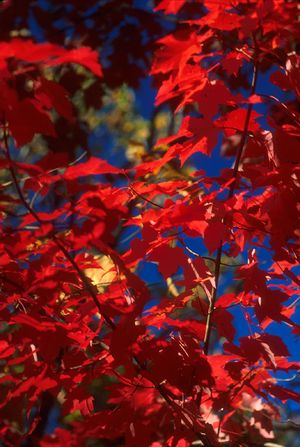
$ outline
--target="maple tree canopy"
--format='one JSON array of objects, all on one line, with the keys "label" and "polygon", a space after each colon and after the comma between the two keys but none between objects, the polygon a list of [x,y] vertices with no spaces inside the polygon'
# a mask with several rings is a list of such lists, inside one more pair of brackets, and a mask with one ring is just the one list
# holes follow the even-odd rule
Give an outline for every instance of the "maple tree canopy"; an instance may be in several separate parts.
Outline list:
[{"label": "maple tree canopy", "polygon": [[0,65],[1,175],[0,208],[1,224],[0,253],[1,321],[0,362],[1,368],[0,447],[183,447],[194,446],[217,447],[299,446],[297,411],[300,401],[299,378],[299,322],[300,150],[299,8],[294,0],[170,0],[154,1],[116,0],[58,1],[6,0],[0,6]]}]

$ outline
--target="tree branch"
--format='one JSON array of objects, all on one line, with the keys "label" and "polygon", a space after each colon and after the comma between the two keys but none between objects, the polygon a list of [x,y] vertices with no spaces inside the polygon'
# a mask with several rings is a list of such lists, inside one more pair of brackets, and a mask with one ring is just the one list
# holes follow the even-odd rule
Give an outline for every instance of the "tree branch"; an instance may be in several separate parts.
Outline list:
[{"label": "tree branch", "polygon": [[[102,316],[111,329],[115,329],[115,324],[113,321],[106,313],[103,309],[97,297],[97,295],[94,291],[88,279],[78,265],[74,259],[64,246],[55,233],[52,236],[54,242],[59,249],[77,272],[80,278],[83,283],[86,290],[89,294],[93,300],[95,305]],[[39,224],[42,225],[45,224],[39,216],[27,201],[19,184],[15,170],[12,161],[10,153],[8,138],[5,122],[3,126],[4,143],[9,164],[9,168],[13,181],[15,187],[20,200],[23,205]]]},{"label": "tree branch", "polygon": [[[215,287],[212,298],[209,305],[205,331],[203,352],[207,355],[209,351],[209,347],[212,328],[212,320],[216,299],[217,301],[219,279],[220,275],[221,259],[223,252],[223,240],[221,240],[217,253],[215,263]],[[248,105],[242,137],[239,145],[237,154],[233,170],[233,180],[230,186],[229,192],[227,200],[231,199],[233,196],[237,181],[238,171],[244,148],[245,144],[247,140],[249,124],[253,107],[252,103]],[[254,94],[256,89],[258,74],[258,63],[256,58],[254,65],[251,87],[250,96]]]}]

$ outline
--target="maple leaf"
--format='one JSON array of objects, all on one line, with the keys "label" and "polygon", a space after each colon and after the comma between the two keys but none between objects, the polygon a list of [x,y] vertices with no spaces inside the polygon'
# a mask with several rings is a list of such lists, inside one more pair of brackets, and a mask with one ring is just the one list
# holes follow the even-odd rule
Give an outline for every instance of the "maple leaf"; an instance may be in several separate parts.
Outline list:
[{"label": "maple leaf", "polygon": [[[215,125],[220,127],[224,129],[225,134],[229,136],[233,134],[238,131],[243,132],[244,130],[245,122],[247,113],[247,109],[239,109],[231,111],[224,116],[215,121]],[[248,130],[254,133],[258,132],[260,128],[259,123],[258,125],[257,120],[261,115],[255,111],[252,111],[249,124],[248,126]]]},{"label": "maple leaf", "polygon": [[166,12],[164,13],[171,14],[176,14],[186,2],[186,0],[163,0],[159,2],[160,3],[156,6],[155,10],[162,10]]},{"label": "maple leaf", "polygon": [[158,144],[168,144],[171,148],[169,151],[173,157],[179,155],[182,166],[186,162],[189,157],[195,153],[200,152],[209,156],[217,143],[218,136],[218,132],[211,120],[200,119],[189,117],[185,117],[179,130],[177,135],[158,140]]},{"label": "maple leaf", "polygon": [[59,84],[53,81],[44,78],[40,78],[38,87],[36,91],[35,98],[41,103],[48,109],[53,107],[59,114],[65,118],[70,121],[73,119],[73,110],[72,105],[68,97],[68,92]]},{"label": "maple leaf", "polygon": [[67,168],[64,173],[63,176],[65,180],[73,180],[83,176],[92,175],[109,174],[107,173],[115,174],[119,174],[123,171],[111,165],[104,160],[94,157],[90,157],[88,161],[83,163],[78,164]]},{"label": "maple leaf", "polygon": [[55,137],[56,136],[56,132],[48,114],[41,110],[40,109],[39,104],[31,100],[27,99],[16,103],[12,109],[7,110],[7,118],[11,132],[15,139],[18,146],[22,146],[32,140],[35,134],[39,133]]},{"label": "maple leaf", "polygon": [[88,47],[83,47],[65,51],[55,59],[48,62],[49,65],[59,65],[65,63],[74,63],[82,65],[88,69],[97,76],[102,77],[102,69],[98,61],[98,52]]},{"label": "maple leaf", "polygon": [[179,77],[181,72],[181,67],[184,67],[188,60],[195,54],[199,53],[199,38],[196,33],[192,32],[180,32],[162,38],[158,43],[162,45],[162,49],[156,52],[156,59],[153,64],[152,69],[152,73],[155,74],[158,72],[165,73],[175,70],[177,71],[179,66]]},{"label": "maple leaf", "polygon": [[9,346],[8,342],[4,340],[3,339],[0,343],[0,358],[3,359],[7,357],[9,357],[15,352],[15,348],[13,346]]},{"label": "maple leaf", "polygon": [[217,327],[217,329],[220,335],[221,336],[225,337],[225,338],[230,341],[234,341],[233,340],[236,334],[236,330],[233,324],[233,322],[234,318],[232,314],[224,309],[218,309],[214,312],[213,321]]},{"label": "maple leaf", "polygon": [[214,221],[210,222],[204,232],[204,241],[207,248],[209,252],[210,253],[214,252],[226,238],[228,232],[227,228],[222,222]]},{"label": "maple leaf", "polygon": [[297,392],[293,390],[285,388],[281,386],[271,383],[265,383],[264,387],[268,393],[269,393],[276,398],[280,399],[281,401],[285,402],[289,399],[291,399],[297,402],[300,402],[300,394]]},{"label": "maple leaf", "polygon": [[[230,31],[236,29],[240,27],[242,18],[240,15],[232,13],[221,8],[214,8],[207,14],[201,19],[197,22],[201,25],[208,25],[216,29],[224,31]],[[211,7],[211,5],[208,6]]]},{"label": "maple leaf", "polygon": [[182,248],[178,247],[171,247],[165,244],[157,247],[152,250],[148,258],[152,261],[158,262],[158,268],[161,273],[165,279],[175,274],[180,266],[185,263],[185,256]]},{"label": "maple leaf", "polygon": [[84,66],[93,72],[96,76],[102,76],[102,71],[98,61],[98,53],[90,48],[88,47],[83,47],[71,50],[68,50],[60,46],[48,43],[35,43],[31,40],[13,39],[9,42],[4,42],[0,44],[0,57],[5,58],[10,58],[14,57],[17,59],[23,60],[27,62],[36,63],[40,62],[47,66],[59,65],[65,63],[76,63]]}]

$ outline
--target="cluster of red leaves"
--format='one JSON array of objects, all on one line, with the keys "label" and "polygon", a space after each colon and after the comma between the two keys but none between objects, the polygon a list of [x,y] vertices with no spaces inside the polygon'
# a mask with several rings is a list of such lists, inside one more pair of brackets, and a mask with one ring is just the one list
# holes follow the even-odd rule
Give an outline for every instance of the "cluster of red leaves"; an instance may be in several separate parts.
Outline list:
[{"label": "cluster of red leaves", "polygon": [[[55,158],[48,157],[28,164],[14,161],[16,148],[30,142],[36,133],[54,136],[53,111],[72,122],[73,110],[65,88],[43,75],[45,68],[68,63],[80,64],[97,76],[103,76],[96,52],[88,47],[69,50],[50,43],[38,44],[28,40],[10,40],[0,45],[1,88],[0,99],[2,135],[1,167],[10,173],[11,181],[0,188],[1,227],[1,344],[1,440],[5,446],[78,446],[94,445],[144,447],[204,445],[216,447],[222,445],[239,446],[262,445],[265,440],[273,438],[272,420],[280,417],[275,402],[292,399],[300,403],[300,394],[276,383],[273,372],[300,370],[300,363],[289,361],[289,350],[280,337],[267,332],[272,321],[283,324],[299,335],[299,327],[293,318],[299,281],[295,268],[299,261],[299,156],[300,116],[295,105],[300,93],[299,58],[294,51],[298,28],[296,2],[279,0],[170,1],[162,0],[155,9],[181,17],[172,33],[159,40],[151,70],[158,87],[156,105],[168,104],[174,112],[184,114],[177,134],[157,142],[158,147],[169,146],[165,152],[153,151],[145,162],[125,172],[98,158],[91,157],[85,162],[58,167]],[[184,165],[195,152],[210,155],[222,138],[222,157],[234,156],[234,165],[212,178],[203,171],[195,171],[187,178],[166,180],[163,175],[164,166],[169,163]],[[166,287],[156,289],[156,305],[151,305],[152,294],[139,273],[147,262],[156,265]],[[287,104],[259,89],[259,77],[267,74],[280,90],[294,92]],[[138,238],[132,237],[130,248],[123,254],[117,249],[116,232],[120,226],[138,231]],[[224,294],[220,285],[221,274],[237,263],[234,273],[240,287],[234,292]],[[50,436],[45,433],[45,413],[59,404],[61,423]],[[249,328],[249,336],[238,337],[234,320],[236,308]],[[262,103],[271,111],[262,126],[255,108]],[[53,206],[35,205],[36,197],[53,199]],[[268,252],[269,261],[264,264],[260,251]],[[97,271],[97,281],[92,281],[88,271]],[[213,348],[214,337],[219,341],[217,353]],[[199,254],[203,243],[207,254]]]}]

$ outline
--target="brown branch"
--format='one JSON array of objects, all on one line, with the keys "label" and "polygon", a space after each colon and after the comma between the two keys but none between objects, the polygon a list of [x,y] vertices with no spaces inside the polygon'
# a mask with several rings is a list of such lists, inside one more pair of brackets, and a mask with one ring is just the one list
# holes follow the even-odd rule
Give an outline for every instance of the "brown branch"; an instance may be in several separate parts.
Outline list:
[{"label": "brown branch", "polygon": [[[93,300],[95,305],[102,316],[111,329],[115,329],[115,324],[103,309],[92,286],[89,282],[89,279],[87,278],[74,259],[63,245],[55,233],[52,236],[54,242],[59,249],[77,272],[87,291]],[[4,139],[4,143],[9,164],[9,168],[13,181],[15,187],[20,200],[23,205],[39,224],[42,225],[45,223],[43,221],[27,201],[19,184],[15,170],[12,161],[10,153],[9,146],[8,138],[6,128],[4,123],[3,131]]]},{"label": "brown branch", "polygon": [[[219,246],[216,257],[215,266],[215,287],[212,298],[209,305],[205,331],[203,352],[207,355],[209,351],[209,347],[212,328],[212,320],[216,299],[217,301],[219,279],[220,275],[221,259],[223,252],[223,240],[221,240]],[[233,180],[230,186],[229,190],[228,199],[231,199],[233,196],[237,181],[239,165],[242,157],[245,144],[247,140],[249,124],[253,107],[252,103],[248,105],[247,111],[242,137],[239,146],[233,170],[233,174],[232,176]],[[251,97],[255,92],[258,75],[258,64],[257,59],[254,65],[250,95]]]},{"label": "brown branch", "polygon": [[[234,264],[229,264],[222,262],[220,262],[221,266],[223,266],[233,268],[241,267],[245,265],[245,263],[239,264],[240,263]],[[206,256],[201,256],[203,259],[208,260],[212,262],[216,263],[216,259]],[[199,254],[198,256],[200,256]]]}]

